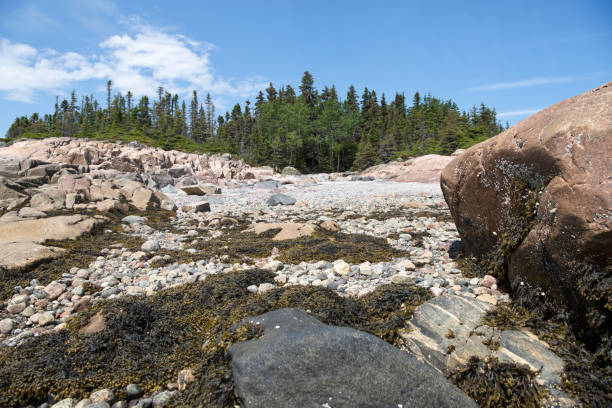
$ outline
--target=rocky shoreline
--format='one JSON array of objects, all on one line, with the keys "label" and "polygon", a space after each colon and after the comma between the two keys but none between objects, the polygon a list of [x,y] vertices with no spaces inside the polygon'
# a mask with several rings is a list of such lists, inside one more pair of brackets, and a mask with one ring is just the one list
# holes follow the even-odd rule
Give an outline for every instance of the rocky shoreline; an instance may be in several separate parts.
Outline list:
[{"label": "rocky shoreline", "polygon": [[[608,308],[600,301],[609,295],[609,273],[601,243],[610,231],[605,217],[608,194],[584,185],[573,166],[580,161],[598,170],[588,180],[604,178],[605,166],[583,158],[572,141],[555,175],[526,162],[519,166],[497,158],[513,148],[519,161],[537,156],[521,138],[537,126],[520,125],[453,157],[427,157],[373,167],[362,173],[300,175],[295,169],[254,168],[228,155],[193,155],[145,147],[64,138],[18,142],[0,149],[0,295],[0,356],[8,362],[0,371],[0,404],[16,407],[94,408],[220,406],[369,406],[384,391],[384,405],[471,406],[527,406],[560,407],[602,406],[612,400],[605,348]],[[522,276],[518,254],[534,242],[533,236],[563,235],[568,224],[578,243],[597,255],[571,294],[600,318],[587,321],[594,344],[585,345],[575,312],[554,289],[547,289],[571,248],[567,244],[554,254],[557,270],[534,256],[528,259],[546,274]],[[596,198],[601,208],[580,207],[582,217],[593,221],[581,230],[555,213],[570,210],[576,197],[554,183],[559,173]],[[533,117],[555,122],[561,130],[565,121],[553,121],[557,110],[583,109],[583,98],[604,99],[606,86]],[[494,149],[504,143],[511,147],[500,153]],[[550,139],[562,140],[564,128]],[[437,182],[444,166],[441,189]],[[595,295],[584,292],[591,285]]]}]

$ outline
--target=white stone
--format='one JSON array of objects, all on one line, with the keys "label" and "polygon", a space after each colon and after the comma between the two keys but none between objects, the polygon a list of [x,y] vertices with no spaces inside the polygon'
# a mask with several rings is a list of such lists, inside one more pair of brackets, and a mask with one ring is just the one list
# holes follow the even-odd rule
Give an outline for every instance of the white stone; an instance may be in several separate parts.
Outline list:
[{"label": "white stone", "polygon": [[9,318],[4,318],[6,319],[0,320],[0,333],[5,334],[9,334],[13,329],[14,324],[13,320]]},{"label": "white stone", "polygon": [[75,402],[72,398],[68,398],[60,401],[52,406],[52,408],[74,408],[75,406]]},{"label": "white stone", "polygon": [[42,327],[50,323],[54,322],[55,318],[54,317],[54,313],[50,311],[39,314],[38,321],[38,325]]},{"label": "white stone", "polygon": [[158,241],[154,240],[148,240],[142,244],[141,249],[146,252],[152,252],[156,251],[160,249],[160,245]]},{"label": "white stone", "polygon": [[367,261],[359,265],[360,273],[361,275],[365,275],[368,276],[372,274],[372,270],[370,262]]},{"label": "white stone", "polygon": [[263,283],[259,285],[259,287],[257,293],[260,294],[266,293],[266,292],[275,288],[276,288],[276,286],[270,283]]},{"label": "white stone", "polygon": [[273,272],[275,272],[282,269],[283,267],[283,263],[279,261],[275,260],[273,260],[264,265],[262,269]]},{"label": "white stone", "polygon": [[339,260],[334,262],[333,270],[339,275],[344,276],[348,275],[350,271],[350,265],[344,261],[343,260]]}]

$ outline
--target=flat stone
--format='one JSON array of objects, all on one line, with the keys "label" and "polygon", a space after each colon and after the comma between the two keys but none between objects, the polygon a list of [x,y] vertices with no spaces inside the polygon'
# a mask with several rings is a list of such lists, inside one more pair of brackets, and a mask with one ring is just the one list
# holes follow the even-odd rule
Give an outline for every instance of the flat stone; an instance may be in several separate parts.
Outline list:
[{"label": "flat stone", "polygon": [[143,187],[139,187],[134,191],[130,200],[131,204],[141,211],[146,211],[150,207],[157,207],[159,204],[159,200],[152,190]]},{"label": "flat stone", "polygon": [[0,266],[10,270],[17,269],[26,269],[38,263],[58,258],[65,254],[66,250],[62,248],[41,245],[33,242],[26,241],[22,242],[10,242],[0,244]]},{"label": "flat stone", "polygon": [[297,407],[333,406],[338,407],[380,406],[389,407],[477,407],[475,403],[453,384],[433,369],[406,352],[400,350],[372,335],[349,328],[326,325],[299,309],[280,309],[245,321],[260,321],[265,334],[258,339],[234,344],[229,348],[236,393],[241,399],[243,408],[280,406]]},{"label": "flat stone", "polygon": [[38,320],[38,324],[41,328],[42,327],[55,321],[54,313],[50,311],[46,311],[48,312],[40,313],[39,315]]},{"label": "flat stone", "polygon": [[411,330],[406,334],[402,335],[408,349],[439,370],[445,371],[449,362],[448,347],[452,346],[456,347],[466,342],[475,328],[481,325],[481,318],[493,307],[489,304],[476,300],[454,295],[444,295],[432,299],[418,306],[413,313],[413,317],[408,323]]},{"label": "flat stone", "polygon": [[506,361],[513,362],[517,364],[527,364],[534,371],[542,370],[536,378],[542,385],[561,384],[560,374],[562,373],[564,367],[564,363],[562,359],[552,352],[547,344],[539,339],[533,334],[527,331],[511,330],[507,330],[502,332],[499,349],[495,352],[501,361]]},{"label": "flat stone", "polygon": [[87,406],[86,408],[111,408],[110,404],[107,402],[101,401],[103,402],[92,403],[92,404]]},{"label": "flat stone", "polygon": [[279,229],[281,230],[271,239],[275,240],[285,240],[294,239],[306,236],[311,236],[316,231],[316,227],[312,224],[302,223],[256,223],[246,232],[255,232],[256,234],[260,234],[270,230]]},{"label": "flat stone", "polygon": [[46,292],[47,297],[49,300],[53,300],[60,296],[66,289],[66,285],[55,281],[48,284],[44,289],[45,294]]},{"label": "flat stone", "polygon": [[103,219],[76,214],[77,215],[60,216],[38,219],[30,219],[4,223],[0,223],[0,246],[13,242],[26,242],[43,243],[48,240],[58,240],[75,239],[88,232],[94,227],[104,222]]},{"label": "flat stone", "polygon": [[266,202],[268,206],[287,205],[293,205],[296,203],[296,199],[290,196],[284,194],[278,193],[277,193],[268,198]]},{"label": "flat stone", "polygon": [[262,268],[263,269],[268,271],[275,272],[282,269],[283,267],[283,263],[279,261],[275,260],[273,260],[264,265]]},{"label": "flat stone", "polygon": [[478,296],[477,295],[477,299],[484,302],[489,303],[493,305],[497,305],[497,299],[493,296],[489,294],[485,293]]},{"label": "flat stone", "polygon": [[182,191],[189,195],[196,195],[200,196],[204,195],[221,194],[221,188],[215,185],[211,184],[197,184],[199,185],[194,185],[179,187]]}]

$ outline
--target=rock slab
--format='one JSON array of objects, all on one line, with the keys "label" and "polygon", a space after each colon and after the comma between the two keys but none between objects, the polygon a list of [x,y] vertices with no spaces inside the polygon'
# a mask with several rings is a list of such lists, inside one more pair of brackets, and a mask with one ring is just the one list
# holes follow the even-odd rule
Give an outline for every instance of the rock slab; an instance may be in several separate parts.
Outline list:
[{"label": "rock slab", "polygon": [[232,360],[232,370],[236,386],[236,393],[241,400],[241,406],[246,408],[279,406],[316,407],[328,406],[333,407],[381,406],[390,407],[477,407],[475,402],[433,369],[406,352],[400,350],[372,335],[349,328],[326,325],[299,309],[288,308],[273,311],[245,321],[261,324],[264,331],[263,338],[234,344],[229,350]]}]

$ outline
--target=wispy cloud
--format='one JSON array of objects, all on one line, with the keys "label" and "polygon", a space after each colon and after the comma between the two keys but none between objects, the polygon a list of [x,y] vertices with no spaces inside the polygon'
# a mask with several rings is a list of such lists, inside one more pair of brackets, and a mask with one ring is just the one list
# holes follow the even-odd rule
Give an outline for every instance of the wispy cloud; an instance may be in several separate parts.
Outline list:
[{"label": "wispy cloud", "polygon": [[216,75],[210,57],[212,45],[194,40],[179,34],[173,34],[145,25],[139,25],[135,34],[113,35],[101,42],[97,55],[86,56],[75,52],[60,53],[54,50],[38,50],[27,44],[14,43],[7,39],[0,37],[0,89],[5,99],[27,102],[32,102],[38,92],[65,93],[79,81],[101,80],[112,79],[115,89],[124,92],[130,90],[137,95],[153,95],[158,86],[162,84],[170,93],[187,94],[193,89],[214,94],[218,97],[227,96],[247,97],[266,87],[266,82],[259,79],[229,80]]},{"label": "wispy cloud", "polygon": [[530,115],[540,111],[542,109],[528,109],[524,110],[512,111],[497,113],[497,117],[508,117],[519,116]]},{"label": "wispy cloud", "polygon": [[552,84],[568,83],[577,81],[583,79],[582,77],[570,76],[565,76],[561,77],[541,77],[509,82],[499,82],[481,85],[467,90],[471,92],[486,91],[493,91],[528,87]]}]

